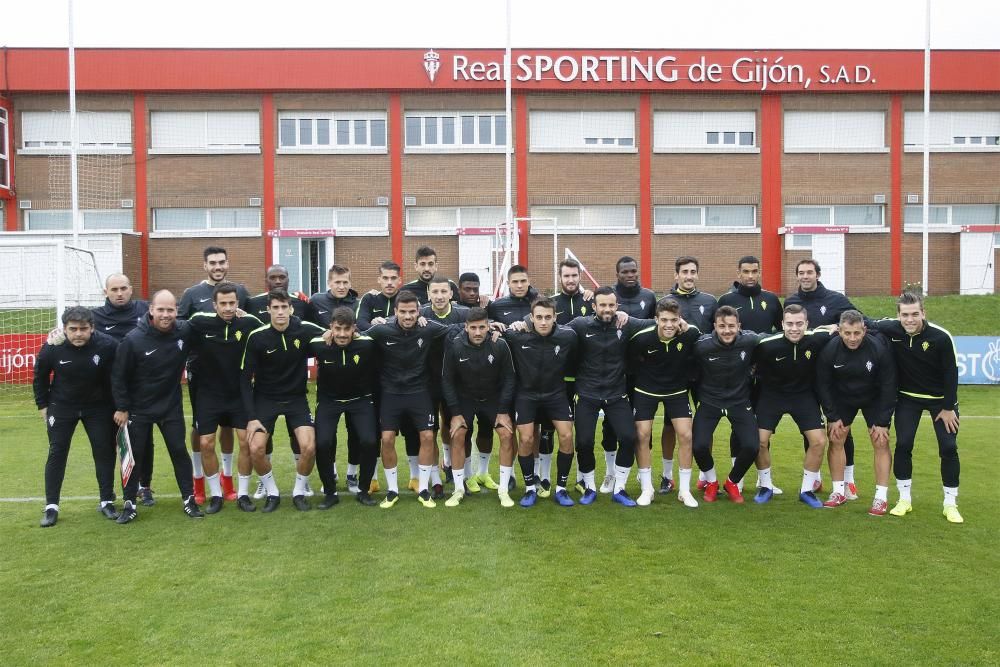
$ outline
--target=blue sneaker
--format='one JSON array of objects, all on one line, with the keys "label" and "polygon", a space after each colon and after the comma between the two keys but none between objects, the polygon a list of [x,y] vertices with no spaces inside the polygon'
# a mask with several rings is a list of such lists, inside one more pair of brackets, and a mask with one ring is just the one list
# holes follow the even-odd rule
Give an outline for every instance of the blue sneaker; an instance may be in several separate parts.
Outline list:
[{"label": "blue sneaker", "polygon": [[823,503],[818,499],[813,491],[808,491],[806,492],[800,492],[799,496],[799,500],[812,508],[816,508],[818,509],[823,507]]},{"label": "blue sneaker", "polygon": [[755,496],[754,497],[754,502],[760,504],[766,503],[770,501],[774,494],[772,488],[766,487],[759,487]]},{"label": "blue sneaker", "polygon": [[638,504],[628,496],[627,492],[623,488],[623,490],[617,492],[612,495],[612,500],[626,507],[634,507]]},{"label": "blue sneaker", "polygon": [[574,502],[565,489],[557,490],[554,496],[556,503],[563,507],[571,507],[575,504]]},{"label": "blue sneaker", "polygon": [[537,501],[537,494],[535,490],[531,490],[524,495],[520,501],[520,506],[527,508],[531,507],[535,505]]},{"label": "blue sneaker", "polygon": [[579,502],[582,505],[589,505],[593,503],[597,498],[597,492],[593,489],[586,488]]}]

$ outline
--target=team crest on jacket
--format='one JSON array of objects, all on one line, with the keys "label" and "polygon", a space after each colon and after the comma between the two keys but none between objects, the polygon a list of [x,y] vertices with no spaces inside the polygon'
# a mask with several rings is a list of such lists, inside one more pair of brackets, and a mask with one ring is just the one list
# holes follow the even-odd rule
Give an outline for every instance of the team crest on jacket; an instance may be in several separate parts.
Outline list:
[{"label": "team crest on jacket", "polygon": [[646,301],[642,300],[640,302],[640,309],[644,309],[645,307],[645,302]]},{"label": "team crest on jacket", "polygon": [[561,347],[562,346],[556,345],[554,349],[554,353],[556,357],[557,355],[558,357]]},{"label": "team crest on jacket", "polygon": [[358,365],[360,360],[360,356],[359,354],[355,354],[353,357],[353,362],[354,360],[355,365]]},{"label": "team crest on jacket", "polygon": [[760,303],[761,308],[764,310],[766,310],[767,306],[767,302],[762,300]]},{"label": "team crest on jacket", "polygon": [[805,353],[806,360],[811,359],[811,350],[807,350]]},{"label": "team crest on jacket", "polygon": [[741,360],[745,360],[746,354],[746,352],[741,350],[740,355]]},{"label": "team crest on jacket", "polygon": [[929,348],[931,344],[927,341],[923,341],[921,345],[922,349],[926,352]]},{"label": "team crest on jacket", "polygon": [[494,360],[494,357],[491,353],[487,358],[489,363],[492,365],[492,364]]},{"label": "team crest on jacket", "polygon": [[700,305],[702,306],[699,306],[699,312],[703,315],[704,315],[705,309],[704,305]]},{"label": "team crest on jacket", "polygon": [[179,350],[183,350],[184,342],[182,339],[178,339],[180,340],[177,340],[177,345],[179,349]]},{"label": "team crest on jacket", "polygon": [[581,314],[582,315],[586,315],[587,311],[587,309],[585,305],[583,305],[580,310]]},{"label": "team crest on jacket", "polygon": [[618,329],[616,333],[617,333],[617,337],[619,340],[621,339],[623,334],[622,330]]},{"label": "team crest on jacket", "polygon": [[423,341],[423,339],[422,338],[418,338],[417,345],[418,343],[418,347],[422,347]]},{"label": "team crest on jacket", "polygon": [[55,418],[54,416],[49,416],[48,419],[48,423],[50,427],[54,426]]},{"label": "team crest on jacket", "polygon": [[679,343],[681,342],[677,343],[676,348],[677,351],[681,351],[683,347],[683,343]]},{"label": "team crest on jacket", "polygon": [[236,331],[235,333],[235,337],[237,341],[240,341],[242,337],[242,332],[240,331]]},{"label": "team crest on jacket", "polygon": [[820,307],[820,313],[823,315],[825,315],[826,311],[827,310],[825,305],[824,305]]},{"label": "team crest on jacket", "polygon": [[298,349],[299,347],[300,349],[300,344],[301,344],[299,339],[295,339],[293,342],[294,347]]},{"label": "team crest on jacket", "polygon": [[869,373],[870,372],[872,371],[873,365],[871,361],[869,360],[865,365],[865,366]]},{"label": "team crest on jacket", "polygon": [[100,362],[100,356],[95,354],[92,358],[92,360],[95,366],[98,366]]}]

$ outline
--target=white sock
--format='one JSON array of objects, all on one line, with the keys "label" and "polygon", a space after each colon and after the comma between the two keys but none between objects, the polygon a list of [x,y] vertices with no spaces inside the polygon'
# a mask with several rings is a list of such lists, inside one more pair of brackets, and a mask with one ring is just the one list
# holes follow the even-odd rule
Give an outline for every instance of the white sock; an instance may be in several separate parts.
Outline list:
[{"label": "white sock", "polygon": [[876,485],[875,500],[887,501],[888,486],[880,486]]},{"label": "white sock", "polygon": [[194,478],[198,479],[204,477],[204,474],[202,460],[200,452],[192,452],[192,457],[193,474]]},{"label": "white sock", "polygon": [[771,477],[771,470],[772,469],[768,468],[758,470],[758,476],[759,486],[765,488],[773,488]]},{"label": "white sock", "polygon": [[538,458],[539,464],[539,478],[543,480],[551,480],[551,468],[552,454],[544,454],[540,453]]},{"label": "white sock", "polygon": [[833,493],[843,495],[845,495],[845,481],[833,481]]},{"label": "white sock", "polygon": [[458,492],[464,493],[464,482],[465,478],[464,469],[459,468],[453,470],[453,476],[455,488],[455,491]]},{"label": "white sock", "polygon": [[419,468],[418,456],[407,456],[408,463],[409,467],[409,475],[410,479],[417,477]]},{"label": "white sock", "polygon": [[251,476],[249,475],[242,475],[242,474],[238,476],[238,496],[244,496],[249,495],[249,487]]},{"label": "white sock", "polygon": [[233,477],[233,469],[232,465],[233,461],[233,453],[221,453],[222,475],[228,477]]},{"label": "white sock", "polygon": [[606,476],[613,476],[615,472],[616,465],[615,467],[616,452],[612,451],[612,452],[605,451],[604,453],[606,462]]},{"label": "white sock", "polygon": [[590,471],[592,472],[584,473],[583,476],[584,484],[586,489],[596,490],[595,479],[595,471]]},{"label": "white sock", "polygon": [[44,509],[45,510],[54,509],[57,513],[59,510],[59,505],[57,504],[47,504]]},{"label": "white sock", "polygon": [[614,493],[618,493],[620,491],[624,491],[630,471],[630,467],[626,467],[615,465],[614,469],[615,473]]},{"label": "white sock", "polygon": [[445,467],[452,467],[451,449],[451,445],[442,443],[441,447],[442,455],[442,460]]},{"label": "white sock", "polygon": [[428,490],[429,479],[431,470],[431,466],[427,465],[418,465],[418,492],[420,492]]},{"label": "white sock", "polygon": [[651,468],[639,468],[638,473],[639,479],[642,492],[644,493],[653,491],[653,487],[651,473]]},{"label": "white sock", "polygon": [[303,475],[296,472],[296,476],[292,496],[305,495],[307,484],[308,486],[309,479],[308,475]]},{"label": "white sock", "polygon": [[699,471],[698,477],[698,481],[707,481],[707,478],[704,472],[705,471]]},{"label": "white sock", "polygon": [[430,468],[430,485],[441,485],[442,483],[440,473],[440,469],[438,465],[432,465]]},{"label": "white sock", "polygon": [[[815,473],[815,477],[816,481],[822,483],[822,477],[821,470]],[[851,473],[851,478],[853,481],[853,467],[850,468],[852,468]],[[846,466],[845,468],[845,478],[846,476]]]},{"label": "white sock", "polygon": [[[513,466],[506,466],[500,465],[500,477],[498,489],[499,493],[504,494],[508,493],[509,480],[513,474]],[[457,484],[455,488],[459,488]]]},{"label": "white sock", "polygon": [[704,471],[704,478],[706,482],[711,483],[717,483],[717,474],[715,469],[713,465],[713,467],[707,471]]},{"label": "white sock", "polygon": [[533,472],[535,476],[536,480],[540,478],[540,458],[538,454],[533,457]]},{"label": "white sock", "polygon": [[347,467],[347,473],[346,471],[347,476],[357,477],[359,470],[359,466],[355,464],[351,464],[349,463]]},{"label": "white sock", "polygon": [[943,504],[946,506],[957,506],[957,498],[959,490],[958,487],[943,487],[944,496],[944,500]]},{"label": "white sock", "polygon": [[897,480],[897,487],[899,494],[899,499],[902,501],[912,502],[911,493],[912,480]]},{"label": "white sock", "polygon": [[734,467],[735,465],[736,457],[731,457],[731,467]]},{"label": "white sock", "polygon": [[483,475],[488,475],[489,473],[490,464],[492,453],[485,453],[479,452],[478,457],[479,467],[478,474]]},{"label": "white sock", "polygon": [[398,494],[398,486],[397,467],[393,466],[392,468],[382,467],[386,478],[387,490]]},{"label": "white sock", "polygon": [[214,474],[205,478],[209,488],[209,497],[221,497],[222,495],[221,482],[219,473]]},{"label": "white sock", "polygon": [[464,474],[466,479],[470,479],[474,476],[471,457],[466,457],[463,468]]},{"label": "white sock", "polygon": [[673,463],[672,459],[662,458],[662,471],[663,469],[662,477],[668,479],[673,480]]},{"label": "white sock", "polygon": [[690,487],[691,469],[687,469],[679,468],[679,480],[678,493],[682,492],[686,493],[690,493]]},{"label": "white sock", "polygon": [[816,478],[816,473],[804,469],[802,483],[800,489],[800,493],[812,491],[814,486],[814,481]]},{"label": "white sock", "polygon": [[[844,475],[844,479],[845,483],[855,483],[854,469],[854,465],[849,466],[845,466]],[[821,474],[816,477],[821,480]]]},{"label": "white sock", "polygon": [[278,487],[274,478],[273,471],[270,471],[259,478],[264,485],[264,487],[268,496],[276,496],[280,495]]}]

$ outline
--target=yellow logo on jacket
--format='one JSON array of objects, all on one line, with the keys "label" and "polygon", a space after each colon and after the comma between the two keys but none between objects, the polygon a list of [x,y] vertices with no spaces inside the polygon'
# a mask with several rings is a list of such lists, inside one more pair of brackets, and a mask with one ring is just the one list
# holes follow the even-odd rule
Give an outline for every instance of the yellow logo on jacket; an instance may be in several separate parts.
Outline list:
[{"label": "yellow logo on jacket", "polygon": [[299,339],[295,339],[293,342],[294,347],[298,349],[299,347],[300,349],[300,341]]}]

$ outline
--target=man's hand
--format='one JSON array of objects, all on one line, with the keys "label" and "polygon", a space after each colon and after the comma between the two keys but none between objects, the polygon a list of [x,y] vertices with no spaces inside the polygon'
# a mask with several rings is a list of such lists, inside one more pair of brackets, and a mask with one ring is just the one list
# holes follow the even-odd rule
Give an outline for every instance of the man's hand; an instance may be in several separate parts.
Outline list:
[{"label": "man's hand", "polygon": [[324,342],[328,347],[333,345],[333,333],[332,329],[327,329],[321,336]]},{"label": "man's hand", "polygon": [[616,328],[621,329],[628,323],[629,319],[629,315],[623,311],[618,311],[615,313],[616,321]]},{"label": "man's hand", "polygon": [[247,316],[247,312],[240,308],[236,308],[236,316],[240,318]]},{"label": "man's hand", "polygon": [[496,332],[502,333],[506,331],[507,327],[504,323],[497,321],[491,321],[489,325],[490,329]]},{"label": "man's hand", "polygon": [[684,333],[690,328],[690,324],[686,322],[683,318],[679,318],[677,327],[679,333]]},{"label": "man's hand", "polygon": [[838,441],[841,441],[845,439],[849,428],[843,424],[842,420],[837,420],[828,424],[829,433],[831,438]]},{"label": "man's hand", "polygon": [[113,418],[114,421],[117,426],[122,427],[126,425],[128,421],[129,415],[128,411],[115,411]]},{"label": "man's hand", "polygon": [[492,342],[496,342],[501,336],[501,332],[495,330],[490,333]]},{"label": "man's hand", "polygon": [[594,293],[591,289],[585,289],[581,291],[582,298],[586,301],[590,301],[593,299]]},{"label": "man's hand", "polygon": [[44,407],[38,410],[43,419],[43,421],[47,421],[47,407]]},{"label": "man's hand", "polygon": [[936,421],[942,421],[948,433],[957,433],[959,425],[959,417],[955,410],[941,410],[934,419]]},{"label": "man's hand", "polygon": [[260,421],[255,419],[248,422],[246,428],[248,443],[252,441],[255,435],[259,433],[264,433],[266,437],[267,432]]},{"label": "man's hand", "polygon": [[514,430],[512,422],[510,415],[505,413],[497,414],[495,428],[506,428],[509,432],[513,434]]},{"label": "man's hand", "polygon": [[372,296],[376,296],[380,294],[380,290],[372,288],[367,294]]},{"label": "man's hand", "polygon": [[516,332],[520,332],[527,331],[528,327],[527,323],[521,320],[519,320],[510,324],[507,328],[512,331]]},{"label": "man's hand", "polygon": [[46,342],[50,345],[61,345],[65,340],[65,335],[63,329],[58,327],[51,330],[48,334]]},{"label": "man's hand", "polygon": [[492,299],[488,295],[480,295],[479,298],[480,307],[486,308]]},{"label": "man's hand", "polygon": [[868,430],[873,444],[882,444],[888,447],[889,440],[889,436],[887,427],[879,426],[877,425],[872,427]]},{"label": "man's hand", "polygon": [[417,320],[417,326],[420,327],[426,327],[428,322],[426,318],[424,316],[420,316]]},{"label": "man's hand", "polygon": [[452,417],[450,424],[450,434],[453,439],[461,433],[464,440],[464,432],[469,430],[463,416],[460,415]]},{"label": "man's hand", "polygon": [[386,322],[386,318],[382,317],[376,317],[371,320],[371,325],[380,325],[385,323]]}]

